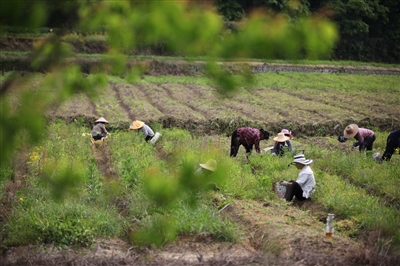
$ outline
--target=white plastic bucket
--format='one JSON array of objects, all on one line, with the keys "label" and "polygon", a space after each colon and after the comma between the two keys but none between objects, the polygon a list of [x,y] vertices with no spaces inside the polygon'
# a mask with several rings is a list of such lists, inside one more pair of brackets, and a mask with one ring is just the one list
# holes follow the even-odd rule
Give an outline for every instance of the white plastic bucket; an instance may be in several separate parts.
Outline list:
[{"label": "white plastic bucket", "polygon": [[156,132],[154,136],[150,141],[153,146],[155,145],[158,140],[158,139],[163,135],[158,132]]}]

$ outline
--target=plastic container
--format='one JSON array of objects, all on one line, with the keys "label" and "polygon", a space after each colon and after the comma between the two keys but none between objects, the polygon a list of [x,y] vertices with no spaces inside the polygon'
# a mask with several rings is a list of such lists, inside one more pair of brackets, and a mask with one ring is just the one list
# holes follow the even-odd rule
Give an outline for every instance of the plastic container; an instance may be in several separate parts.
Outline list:
[{"label": "plastic container", "polygon": [[334,236],[334,214],[328,214],[328,216],[326,222],[326,237],[330,238]]},{"label": "plastic container", "polygon": [[153,146],[155,145],[158,140],[158,139],[163,135],[158,132],[156,132],[152,139],[150,141]]},{"label": "plastic container", "polygon": [[279,198],[285,198],[286,190],[286,186],[281,184],[282,183],[278,182],[276,184],[276,191]]}]

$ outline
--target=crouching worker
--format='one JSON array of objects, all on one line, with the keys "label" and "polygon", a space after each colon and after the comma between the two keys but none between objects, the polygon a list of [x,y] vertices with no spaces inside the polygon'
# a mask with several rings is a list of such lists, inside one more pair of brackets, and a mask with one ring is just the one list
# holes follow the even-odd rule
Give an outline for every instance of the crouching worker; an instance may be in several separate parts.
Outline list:
[{"label": "crouching worker", "polygon": [[91,133],[93,140],[100,140],[103,138],[108,137],[106,136],[110,133],[106,130],[105,124],[109,124],[109,123],[103,116],[95,121],[95,124],[93,128],[92,129]]},{"label": "crouching worker", "polygon": [[[199,165],[200,167],[195,171],[194,175],[203,178],[208,181],[211,181],[209,180],[208,180],[211,174],[217,170],[217,164],[216,160],[212,159],[210,159],[204,164],[200,163]],[[215,183],[208,183],[206,186],[207,189],[214,190],[218,191],[219,189]]]},{"label": "crouching worker", "polygon": [[282,133],[278,133],[277,137],[274,138],[274,142],[275,141],[273,149],[272,148],[271,152],[273,155],[282,156],[284,155],[284,149],[286,142],[286,141],[290,141],[290,139],[289,137],[284,135],[284,133],[280,132]]},{"label": "crouching worker", "polygon": [[382,157],[377,157],[376,160],[377,162],[381,162],[384,160],[389,162],[395,150],[400,147],[400,129],[397,130],[392,132],[391,132],[387,138],[386,146],[384,154],[383,153]]},{"label": "crouching worker", "polygon": [[300,171],[298,177],[296,181],[292,180],[288,182],[286,181],[282,181],[281,184],[286,185],[286,191],[285,198],[288,202],[292,201],[294,196],[295,196],[298,201],[303,201],[309,198],[314,191],[316,184],[313,171],[309,166],[313,161],[305,158],[304,154],[299,154],[294,156],[294,160],[291,164],[296,166]]},{"label": "crouching worker", "polygon": [[269,132],[262,129],[258,129],[249,127],[242,127],[244,128],[239,128],[235,130],[232,134],[231,141],[231,146],[230,157],[236,157],[241,144],[245,147],[247,156],[250,155],[254,145],[257,153],[260,153],[260,140],[269,140]]},{"label": "crouching worker", "polygon": [[154,131],[147,125],[143,122],[138,120],[134,120],[128,129],[129,130],[135,130],[142,131],[146,142],[150,141],[150,143],[154,146],[157,141],[161,135],[159,132],[156,132],[156,134],[154,134]]},{"label": "crouching worker", "polygon": [[353,138],[357,140],[357,142],[353,143],[353,147],[359,147],[359,151],[362,152],[366,149],[367,155],[372,154],[373,144],[376,138],[376,137],[373,131],[368,129],[363,128],[359,128],[358,125],[354,124],[349,124],[345,129],[343,133],[343,136],[339,136],[338,139],[339,142],[344,142],[351,138]]}]

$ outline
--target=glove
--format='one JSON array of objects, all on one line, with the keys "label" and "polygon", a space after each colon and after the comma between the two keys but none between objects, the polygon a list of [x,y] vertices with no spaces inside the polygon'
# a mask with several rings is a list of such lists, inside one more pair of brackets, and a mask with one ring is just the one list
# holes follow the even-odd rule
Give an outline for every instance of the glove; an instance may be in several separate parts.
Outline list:
[{"label": "glove", "polygon": [[345,142],[347,139],[343,136],[338,136],[338,141],[341,142]]},{"label": "glove", "polygon": [[364,142],[355,142],[353,145],[353,147],[356,147],[364,144]]}]

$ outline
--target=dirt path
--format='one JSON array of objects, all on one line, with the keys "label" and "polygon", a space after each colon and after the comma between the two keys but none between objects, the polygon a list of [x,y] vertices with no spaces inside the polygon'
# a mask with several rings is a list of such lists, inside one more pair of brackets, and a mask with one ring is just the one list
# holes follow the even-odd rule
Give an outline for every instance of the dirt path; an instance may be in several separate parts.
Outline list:
[{"label": "dirt path", "polygon": [[[77,250],[72,249],[60,251],[49,245],[12,248],[7,252],[7,260],[4,260],[2,265],[53,265],[57,264],[66,265],[172,265],[180,266],[189,265],[296,265],[395,265],[397,261],[357,243],[345,236],[337,234],[333,239],[325,238],[323,223],[315,223],[315,218],[307,212],[314,208],[310,202],[307,206],[289,205],[278,202],[267,203],[259,201],[251,201],[237,200],[222,211],[221,215],[230,217],[244,229],[245,234],[239,243],[215,242],[206,235],[188,236],[179,238],[178,240],[159,249],[148,248],[144,249],[136,249],[120,239],[97,239],[92,248],[84,248]],[[302,221],[295,218],[299,216],[303,217]],[[19,254],[24,254],[23,258]]]}]

